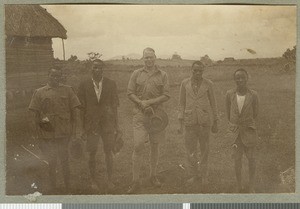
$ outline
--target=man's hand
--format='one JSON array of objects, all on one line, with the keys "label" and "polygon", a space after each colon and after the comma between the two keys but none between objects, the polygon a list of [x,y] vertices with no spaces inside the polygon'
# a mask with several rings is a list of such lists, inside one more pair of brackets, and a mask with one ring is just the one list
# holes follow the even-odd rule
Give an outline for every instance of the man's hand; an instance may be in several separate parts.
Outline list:
[{"label": "man's hand", "polygon": [[238,126],[235,124],[234,124],[229,121],[228,120],[228,125],[229,131],[234,132],[236,132],[238,130]]},{"label": "man's hand", "polygon": [[151,103],[149,100],[143,100],[139,102],[139,105],[143,110],[147,108],[148,107],[150,107]]},{"label": "man's hand", "polygon": [[218,131],[218,127],[217,120],[214,120],[213,124],[211,128],[211,132],[213,133],[217,133]]}]

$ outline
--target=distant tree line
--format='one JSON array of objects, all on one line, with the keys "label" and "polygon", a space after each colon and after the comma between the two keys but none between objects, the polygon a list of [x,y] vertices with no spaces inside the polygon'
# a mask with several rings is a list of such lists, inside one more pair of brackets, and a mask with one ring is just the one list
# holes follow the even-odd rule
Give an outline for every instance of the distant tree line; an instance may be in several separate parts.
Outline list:
[{"label": "distant tree line", "polygon": [[293,49],[289,49],[289,48],[283,53],[282,57],[286,59],[287,60],[287,64],[285,64],[284,69],[285,72],[291,72],[289,71],[295,72],[296,68],[296,46],[294,46]]},{"label": "distant tree line", "polygon": [[282,56],[286,59],[291,62],[296,62],[296,46],[294,46],[293,49],[289,49],[289,48],[284,52]]}]

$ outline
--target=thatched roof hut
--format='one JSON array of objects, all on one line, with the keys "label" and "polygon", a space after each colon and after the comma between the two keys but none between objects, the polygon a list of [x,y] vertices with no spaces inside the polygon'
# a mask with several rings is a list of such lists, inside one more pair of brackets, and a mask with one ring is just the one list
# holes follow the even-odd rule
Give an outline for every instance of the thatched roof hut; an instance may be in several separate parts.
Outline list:
[{"label": "thatched roof hut", "polygon": [[[34,72],[36,76],[40,73],[45,72],[54,65],[54,61],[52,45],[52,38],[57,38],[66,39],[67,37],[65,28],[50,14],[44,8],[39,5],[22,5],[5,5],[5,24],[6,46],[6,60],[7,84],[7,88],[13,89],[18,88],[29,88],[28,85],[37,86],[40,79],[35,76],[32,80],[37,81],[35,82],[30,81],[26,82],[23,76],[29,72]],[[14,78],[18,82],[12,82]],[[16,83],[18,83],[18,87],[16,87]]]},{"label": "thatched roof hut", "polygon": [[224,62],[234,62],[235,61],[234,57],[226,57],[225,59],[224,57]]},{"label": "thatched roof hut", "polygon": [[39,5],[5,5],[5,34],[8,36],[34,37],[45,37],[60,38],[67,39],[66,31],[67,32],[65,28],[52,16],[43,8]]}]

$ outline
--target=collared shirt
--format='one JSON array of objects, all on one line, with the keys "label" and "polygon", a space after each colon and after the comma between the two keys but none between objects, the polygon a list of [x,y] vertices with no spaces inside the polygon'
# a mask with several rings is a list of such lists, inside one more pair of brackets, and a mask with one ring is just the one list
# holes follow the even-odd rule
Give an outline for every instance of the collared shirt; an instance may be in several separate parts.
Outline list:
[{"label": "collared shirt", "polygon": [[91,78],[85,79],[81,82],[78,88],[78,96],[82,104],[81,108],[83,116],[82,120],[83,124],[82,125],[86,134],[95,132],[110,133],[115,131],[117,119],[117,108],[119,104],[118,94],[116,82],[108,78],[103,77],[101,98],[99,102],[97,102],[97,98],[95,94],[93,83]]},{"label": "collared shirt", "polygon": [[166,96],[170,97],[169,90],[169,83],[167,73],[161,70],[156,66],[155,65],[155,69],[153,71],[149,71],[144,67],[140,69],[134,71],[131,76],[129,83],[128,82],[127,95],[129,95],[134,94],[141,99],[144,100],[156,98],[162,95],[166,95]]},{"label": "collared shirt", "polygon": [[48,132],[41,129],[38,130],[38,134],[40,138],[53,138],[66,137],[70,136],[71,132],[71,112],[73,108],[80,106],[80,102],[72,88],[68,86],[61,84],[57,87],[53,88],[47,84],[47,85],[43,87],[36,90],[33,95],[29,107],[30,110],[36,111],[40,114],[41,118],[40,119],[47,117],[50,123],[54,129],[54,132]]},{"label": "collared shirt", "polygon": [[98,86],[95,80],[93,78],[92,81],[93,79],[94,88],[97,98],[97,99],[99,103],[102,91],[102,85],[103,81],[102,83],[103,79],[103,76],[102,79],[99,81]]},{"label": "collared shirt", "polygon": [[245,94],[244,96],[241,96],[237,94],[236,93],[237,98],[237,102],[239,113],[241,113],[245,100],[245,96],[246,98]]},{"label": "collared shirt", "polygon": [[226,112],[227,118],[229,122],[229,129],[227,134],[227,138],[228,137],[232,139],[227,141],[235,142],[239,135],[244,145],[248,147],[256,145],[258,139],[256,127],[256,118],[258,114],[259,105],[259,101],[257,92],[248,88],[246,93],[244,103],[240,113],[239,111],[239,107],[237,99],[237,89],[231,89],[226,92]]},{"label": "collared shirt", "polygon": [[236,89],[232,89],[227,91],[226,96],[226,112],[228,120],[233,124],[238,125],[247,126],[245,127],[251,126],[255,126],[255,118],[257,117],[258,113],[259,101],[257,92],[251,89],[247,89],[247,94],[246,92],[244,103],[240,113],[239,110],[237,97],[237,93]]},{"label": "collared shirt", "polygon": [[202,81],[200,82],[196,80],[191,78],[191,83],[194,93],[197,94],[200,87],[202,83]]}]

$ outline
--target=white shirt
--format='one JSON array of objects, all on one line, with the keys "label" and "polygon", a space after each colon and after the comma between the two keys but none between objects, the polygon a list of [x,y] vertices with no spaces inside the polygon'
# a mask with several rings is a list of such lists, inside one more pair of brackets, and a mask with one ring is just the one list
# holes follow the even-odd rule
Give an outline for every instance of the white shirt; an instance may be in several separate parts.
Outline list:
[{"label": "white shirt", "polygon": [[245,100],[245,95],[243,96],[241,96],[237,94],[237,101],[239,113],[241,113],[241,111],[243,107]]},{"label": "white shirt", "polygon": [[99,103],[102,91],[102,85],[103,77],[100,81],[98,87],[95,80],[93,78],[92,81],[93,79],[94,88],[97,98],[97,99]]}]

